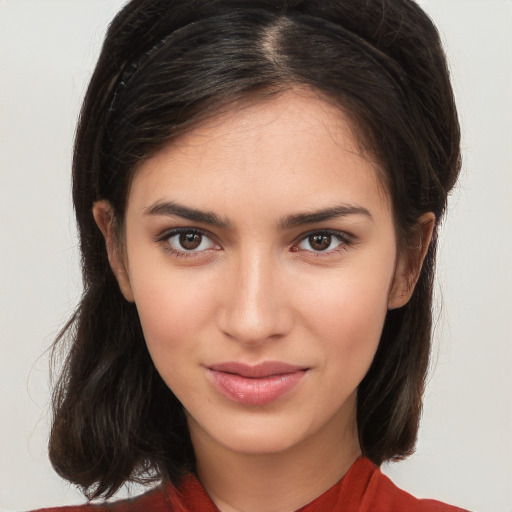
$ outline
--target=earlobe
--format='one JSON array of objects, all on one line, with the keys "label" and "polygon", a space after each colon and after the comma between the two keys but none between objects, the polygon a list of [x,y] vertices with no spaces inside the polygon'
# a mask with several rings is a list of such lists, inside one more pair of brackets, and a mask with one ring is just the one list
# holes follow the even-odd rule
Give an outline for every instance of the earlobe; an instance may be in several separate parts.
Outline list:
[{"label": "earlobe", "polygon": [[399,308],[403,306],[410,300],[420,274],[421,269],[431,241],[436,220],[435,216],[431,211],[419,217],[418,227],[412,247],[407,250],[406,254],[401,255],[398,262],[389,296],[388,307],[389,310]]},{"label": "earlobe", "polygon": [[115,230],[115,218],[113,209],[110,203],[105,200],[100,200],[93,204],[92,212],[96,223],[102,234],[105,240],[106,248],[109,262],[113,272],[117,279],[121,291],[126,300],[133,302],[134,298],[130,283],[129,277],[123,255],[117,238],[117,234]]}]

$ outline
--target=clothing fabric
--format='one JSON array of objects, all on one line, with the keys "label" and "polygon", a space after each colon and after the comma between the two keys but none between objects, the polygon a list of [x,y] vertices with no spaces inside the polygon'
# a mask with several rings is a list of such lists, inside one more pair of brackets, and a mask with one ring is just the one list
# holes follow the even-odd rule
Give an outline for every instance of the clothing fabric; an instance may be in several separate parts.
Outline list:
[{"label": "clothing fabric", "polygon": [[[462,509],[431,500],[419,500],[394,485],[369,459],[362,457],[356,460],[348,472],[339,482],[308,504],[301,508],[296,512],[465,512]],[[102,505],[88,505],[42,509],[38,512],[220,512],[195,476],[187,475],[178,489],[169,484],[163,485],[141,496],[128,500]]]}]

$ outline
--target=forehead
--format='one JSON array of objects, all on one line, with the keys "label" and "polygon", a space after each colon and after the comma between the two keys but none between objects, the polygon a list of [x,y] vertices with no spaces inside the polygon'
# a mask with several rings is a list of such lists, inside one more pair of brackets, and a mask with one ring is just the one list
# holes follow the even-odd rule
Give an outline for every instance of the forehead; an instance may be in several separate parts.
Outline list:
[{"label": "forehead", "polygon": [[[388,196],[380,179],[381,171],[375,161],[365,152],[350,118],[340,109],[308,91],[292,90],[263,100],[236,105],[214,116],[173,140],[152,158],[142,164],[135,175],[129,196],[128,206],[136,201],[137,207],[143,207],[160,195],[171,194],[177,196],[189,194],[192,189],[196,199],[203,194],[201,207],[211,208],[230,196],[245,195],[246,203],[252,199],[272,200],[277,190],[284,206],[283,190],[301,202],[308,201],[313,207],[321,207],[345,199],[388,204]],[[195,201],[194,197],[174,197],[181,202],[185,199]]]}]

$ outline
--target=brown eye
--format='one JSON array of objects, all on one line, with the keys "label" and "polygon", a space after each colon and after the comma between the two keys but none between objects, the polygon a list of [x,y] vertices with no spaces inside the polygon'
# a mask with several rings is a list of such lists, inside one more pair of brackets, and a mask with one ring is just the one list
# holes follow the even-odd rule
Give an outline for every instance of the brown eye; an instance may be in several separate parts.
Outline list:
[{"label": "brown eye", "polygon": [[335,252],[336,250],[350,245],[350,241],[348,236],[342,232],[330,232],[315,232],[305,236],[296,246],[294,250],[297,250],[315,253],[328,253]]},{"label": "brown eye", "polygon": [[195,233],[183,233],[179,235],[179,242],[182,248],[188,251],[194,250],[198,248],[201,244],[202,240],[202,235]]},{"label": "brown eye", "polygon": [[320,234],[316,234],[308,237],[308,241],[311,248],[316,251],[324,251],[330,247],[332,239],[332,235]]},{"label": "brown eye", "polygon": [[164,243],[172,252],[182,254],[190,253],[194,254],[213,249],[219,249],[219,246],[207,235],[198,231],[185,229],[179,229],[167,234],[160,239],[160,243]]}]

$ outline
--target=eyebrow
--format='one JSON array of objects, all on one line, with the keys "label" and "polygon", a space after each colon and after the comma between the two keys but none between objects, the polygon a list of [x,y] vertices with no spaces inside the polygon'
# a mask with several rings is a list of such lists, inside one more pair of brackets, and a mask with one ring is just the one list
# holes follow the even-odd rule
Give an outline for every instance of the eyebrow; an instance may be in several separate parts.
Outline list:
[{"label": "eyebrow", "polygon": [[167,202],[157,202],[146,209],[145,214],[146,215],[177,216],[189,220],[225,229],[230,229],[230,222],[221,219],[211,211],[204,211],[197,209],[184,206],[172,201]]},{"label": "eyebrow", "polygon": [[[311,224],[353,215],[361,215],[373,220],[371,213],[366,208],[359,206],[342,204],[337,206],[314,211],[292,214],[281,219],[278,224],[279,228],[283,230],[289,229],[307,224]],[[228,221],[222,219],[210,211],[205,211],[189,207],[179,204],[174,201],[158,201],[149,207],[145,208],[145,215],[177,216],[189,220],[225,229],[230,229],[232,224]]]},{"label": "eyebrow", "polygon": [[352,205],[343,205],[328,208],[320,210],[309,212],[293,214],[282,219],[279,224],[281,229],[288,229],[307,224],[311,224],[353,215],[360,215],[368,217],[373,222],[373,218],[370,212],[364,207]]}]

